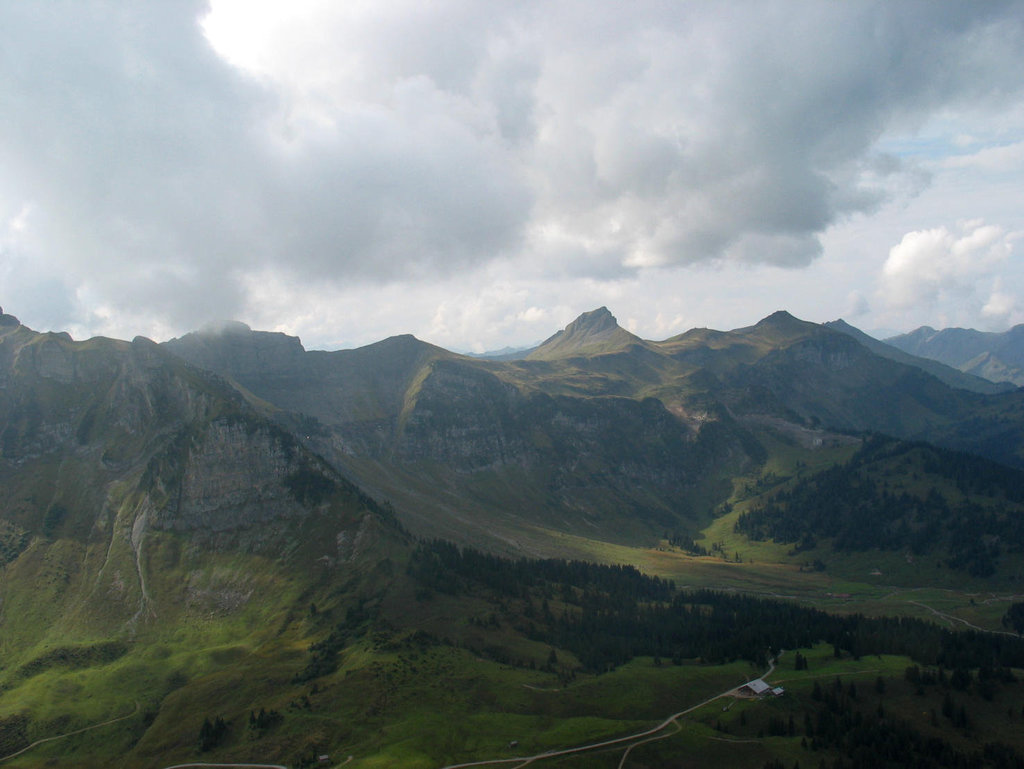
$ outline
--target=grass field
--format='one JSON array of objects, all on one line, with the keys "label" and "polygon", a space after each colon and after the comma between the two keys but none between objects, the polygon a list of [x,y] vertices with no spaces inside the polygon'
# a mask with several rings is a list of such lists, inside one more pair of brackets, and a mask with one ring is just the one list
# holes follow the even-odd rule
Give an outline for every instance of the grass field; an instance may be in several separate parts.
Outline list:
[{"label": "grass field", "polygon": [[[7,591],[5,608],[23,618],[1,641],[0,672],[0,747],[69,733],[127,715],[127,719],[37,746],[3,765],[15,767],[143,767],[155,769],[177,761],[280,761],[298,767],[325,753],[355,767],[428,767],[557,751],[645,731],[670,716],[762,673],[749,663],[670,665],[643,656],[602,675],[583,673],[572,654],[558,649],[558,665],[545,670],[551,648],[514,630],[516,607],[478,594],[417,599],[415,586],[403,580],[405,561],[398,551],[367,571],[345,575],[283,569],[276,560],[239,552],[198,556],[172,535],[154,535],[142,551],[151,614],[132,615],[143,603],[141,590],[128,579],[116,602],[96,584],[113,585],[137,566],[130,552],[93,552],[89,546],[60,541],[28,550],[17,565],[21,584],[43,585],[43,597]],[[708,520],[699,540],[713,555],[691,556],[665,542],[651,546],[615,544],[536,525],[522,525],[516,534],[542,555],[635,566],[645,573],[672,579],[678,588],[710,588],[786,599],[834,612],[921,617],[954,628],[973,626],[996,631],[1009,604],[1022,598],[1013,579],[975,580],[944,568],[938,558],[874,551],[837,555],[825,544],[798,554],[774,542],[752,542],[734,531],[735,520],[762,492],[809,468],[809,453],[779,450],[764,476],[737,480],[727,512]],[[769,681],[786,687],[786,696],[776,700],[718,700],[686,716],[653,741],[534,761],[537,766],[616,767],[629,747],[627,766],[761,767],[772,758],[812,767],[832,752],[806,748],[798,734],[777,734],[779,722],[821,708],[811,697],[815,683],[854,682],[863,695],[855,707],[887,709],[923,732],[970,746],[985,738],[1017,744],[1023,704],[1020,687],[1000,686],[989,700],[968,690],[955,696],[972,709],[973,733],[950,728],[943,719],[944,693],[934,686],[920,693],[904,680],[907,658],[837,659],[831,647],[804,650],[809,669],[794,671],[790,649]],[[307,681],[296,679],[310,661],[310,643],[324,639],[366,595],[379,620],[373,629],[346,640],[336,669]],[[225,725],[219,742],[204,752],[198,746],[202,724],[219,718]],[[120,652],[102,660],[88,650],[110,639],[124,644]],[[64,606],[90,606],[90,621],[76,623],[74,611],[55,621]],[[264,727],[250,726],[250,714],[262,709],[279,715]],[[823,465],[850,454],[846,447],[812,457]],[[62,644],[77,650],[68,663],[59,653]],[[431,635],[417,641],[414,629]]]},{"label": "grass field", "polygon": [[[269,622],[279,630],[269,638],[250,633],[248,642],[220,643],[222,630],[204,638],[200,631],[181,629],[158,641],[132,646],[118,659],[77,669],[54,665],[19,682],[10,678],[0,697],[0,725],[19,714],[30,714],[29,740],[61,734],[128,714],[124,721],[39,746],[4,765],[19,767],[161,766],[178,761],[285,761],[297,766],[314,755],[353,756],[351,767],[429,767],[561,750],[647,730],[667,717],[763,673],[746,662],[709,666],[690,662],[675,666],[643,656],[600,676],[576,672],[567,679],[550,671],[497,663],[459,645],[464,641],[523,644],[505,625],[488,633],[451,619],[487,609],[479,599],[440,597],[425,604],[413,601],[382,608],[428,626],[451,627],[453,644],[426,643],[399,629],[378,631],[346,647],[337,672],[311,682],[294,683],[307,658],[305,634],[337,611],[326,608],[317,618],[276,616],[265,607],[243,621]],[[768,733],[773,720],[804,712],[815,682],[853,681],[863,691],[872,692],[879,677],[885,679],[885,706],[928,732],[943,704],[938,690],[915,695],[902,678],[911,661],[900,657],[836,658],[831,647],[803,650],[809,669],[794,670],[792,650],[784,654],[769,682],[784,686],[788,694],[779,700],[718,700],[681,719],[678,727],[632,749],[626,766],[689,765],[699,755],[702,767],[760,767],[771,758],[804,763],[816,759],[797,738]],[[831,599],[846,608],[876,602],[880,611],[920,605],[992,622],[1003,598],[977,600],[970,615],[962,595],[941,589],[903,590],[880,596],[865,588],[858,596]],[[770,565],[721,563],[657,550],[632,552],[645,567],[665,559],[698,566],[696,583],[721,586],[714,575],[728,572],[733,585],[770,585]],[[1006,686],[989,702],[974,696],[971,708],[986,720],[985,733],[1013,742],[1016,738],[1006,712],[1021,712],[1021,691]],[[617,766],[627,745],[535,762],[538,766]],[[200,753],[197,738],[204,719],[223,718],[227,733],[219,747]],[[261,708],[281,714],[281,719],[263,731],[249,727],[249,714]],[[544,658],[546,646],[516,647],[527,657]],[[795,573],[792,578],[830,579],[827,575]],[[560,663],[572,667],[572,657],[561,653]],[[821,582],[815,589],[831,588],[834,583]],[[957,736],[966,746],[975,737]],[[800,600],[815,600],[808,589]]]}]

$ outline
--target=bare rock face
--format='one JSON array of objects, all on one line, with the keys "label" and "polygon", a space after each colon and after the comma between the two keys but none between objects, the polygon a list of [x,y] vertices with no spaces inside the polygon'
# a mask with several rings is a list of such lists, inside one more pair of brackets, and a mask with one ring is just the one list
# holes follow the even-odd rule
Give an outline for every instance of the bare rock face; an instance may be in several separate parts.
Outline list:
[{"label": "bare rock face", "polygon": [[207,370],[229,372],[233,376],[241,379],[266,372],[289,373],[294,369],[305,352],[299,339],[282,333],[254,331],[244,323],[232,321],[191,333],[165,343],[166,349]]},{"label": "bare rock face", "polygon": [[35,344],[25,346],[18,357],[18,365],[23,366],[44,379],[52,379],[66,383],[72,382],[75,378],[75,369],[72,356],[63,344],[65,340],[52,335],[45,335]]},{"label": "bare rock face", "polygon": [[522,436],[522,425],[517,422],[514,412],[520,399],[514,388],[502,382],[492,374],[439,360],[431,369],[407,414],[398,446],[398,453],[407,461],[426,459],[447,463],[462,470],[474,470],[520,461],[527,448]]},{"label": "bare rock face", "polygon": [[218,420],[211,423],[200,440],[188,450],[176,505],[172,501],[154,524],[175,530],[205,529],[219,531],[250,527],[278,518],[299,516],[304,509],[289,493],[283,484],[284,479],[301,468],[299,464],[267,427],[249,428],[243,423],[229,420]]},{"label": "bare rock face", "polygon": [[[41,519],[46,507],[34,514],[26,509],[23,527],[32,532],[63,527],[86,537],[94,526],[103,531],[109,510],[124,510],[133,548],[138,552],[147,529],[197,534],[202,543],[218,547],[239,546],[269,550],[295,525],[321,509],[343,482],[329,466],[303,448],[293,436],[255,413],[238,393],[217,376],[189,367],[147,339],[137,338],[131,343],[102,339],[74,343],[68,336],[22,331],[0,337],[0,467],[0,505],[20,499],[54,499],[48,507],[66,511],[46,525]],[[121,489],[118,502],[104,503],[114,487]],[[55,482],[47,467],[63,467]]]}]

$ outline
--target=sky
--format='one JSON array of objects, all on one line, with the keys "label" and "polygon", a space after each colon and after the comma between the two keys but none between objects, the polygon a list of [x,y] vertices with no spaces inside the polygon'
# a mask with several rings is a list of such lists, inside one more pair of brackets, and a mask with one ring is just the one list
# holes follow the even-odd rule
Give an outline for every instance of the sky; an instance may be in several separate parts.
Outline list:
[{"label": "sky", "polygon": [[1024,2],[649,0],[511,0],[421,2],[198,0],[0,0],[0,306],[36,330],[163,340],[227,318],[299,336],[308,349],[352,348],[404,332],[454,350],[479,352],[541,341],[583,312],[607,305],[622,326],[647,339],[663,339],[694,327],[737,329],[782,308],[813,322],[842,319],[879,336],[927,325],[1004,330],[1024,318]]}]

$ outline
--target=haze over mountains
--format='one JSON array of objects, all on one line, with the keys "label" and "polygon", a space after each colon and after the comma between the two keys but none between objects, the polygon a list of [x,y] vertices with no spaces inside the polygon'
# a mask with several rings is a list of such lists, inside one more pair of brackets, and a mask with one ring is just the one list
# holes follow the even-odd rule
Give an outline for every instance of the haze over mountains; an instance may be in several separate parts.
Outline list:
[{"label": "haze over mountains", "polygon": [[1007,382],[1017,386],[1024,386],[1024,325],[1018,325],[1004,332],[984,332],[971,329],[949,328],[938,331],[926,325],[912,332],[887,339],[886,343],[913,355],[938,361],[964,372],[997,382]]},{"label": "haze over mountains", "polygon": [[940,361],[931,356],[907,351],[889,341],[881,341],[863,332],[840,319],[823,325],[852,336],[865,346],[880,356],[918,367],[943,381],[953,387],[989,394],[1009,391],[1016,388],[1012,382],[988,378],[979,373],[965,372],[949,363]]}]

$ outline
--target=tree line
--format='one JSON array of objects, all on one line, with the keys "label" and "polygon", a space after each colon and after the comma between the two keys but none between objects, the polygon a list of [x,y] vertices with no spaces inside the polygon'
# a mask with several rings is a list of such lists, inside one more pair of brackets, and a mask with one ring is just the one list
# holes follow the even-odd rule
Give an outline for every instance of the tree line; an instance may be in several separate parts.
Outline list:
[{"label": "tree line", "polygon": [[[605,671],[643,654],[677,661],[698,658],[711,664],[743,659],[762,664],[779,649],[808,648],[819,642],[831,643],[837,655],[862,656],[878,654],[902,654],[926,665],[941,665],[948,669],[1024,667],[1024,639],[969,630],[952,631],[921,619],[901,617],[869,617],[859,614],[839,616],[785,601],[706,590],[675,591],[671,582],[643,574],[631,566],[607,566],[576,561],[507,559],[440,541],[419,544],[409,564],[409,574],[433,590],[457,594],[485,592],[493,597],[517,599],[523,603],[517,627],[531,639],[572,652],[588,671]],[[552,610],[550,599],[557,599],[559,609]]]},{"label": "tree line", "polygon": [[948,566],[982,578],[994,574],[1003,549],[1019,553],[1024,546],[1024,472],[1002,466],[988,460],[919,443],[906,443],[875,435],[849,460],[775,491],[767,501],[738,516],[734,529],[753,540],[771,539],[781,543],[797,543],[797,550],[815,546],[817,537],[831,538],[836,551],[907,550],[916,554],[944,551]]}]

